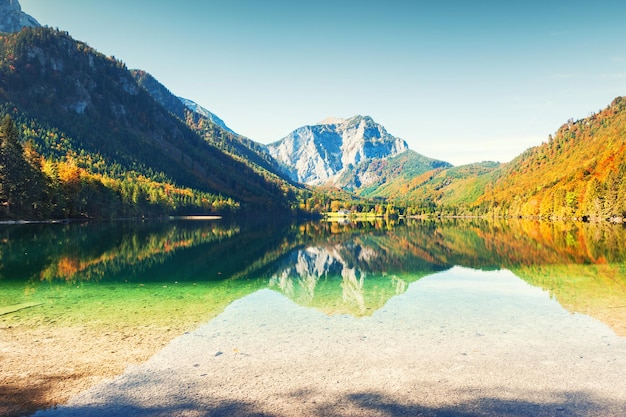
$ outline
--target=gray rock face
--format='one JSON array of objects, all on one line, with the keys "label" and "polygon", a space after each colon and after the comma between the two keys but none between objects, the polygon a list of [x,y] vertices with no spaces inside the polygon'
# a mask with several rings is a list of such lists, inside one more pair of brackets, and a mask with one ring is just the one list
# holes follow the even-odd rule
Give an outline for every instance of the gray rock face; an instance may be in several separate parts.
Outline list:
[{"label": "gray rock face", "polygon": [[26,27],[39,27],[41,26],[38,21],[21,10],[21,6],[18,0],[0,0],[0,32],[17,32]]},{"label": "gray rock face", "polygon": [[197,113],[205,117],[215,124],[219,126],[230,133],[237,134],[229,128],[222,119],[210,111],[191,100],[182,97],[178,97],[185,106],[192,111]]},{"label": "gray rock face", "polygon": [[409,150],[406,141],[389,134],[384,127],[374,122],[372,118],[367,116],[355,116],[348,119],[328,119],[316,125],[301,127],[279,141],[268,145],[268,150],[273,157],[286,166],[292,180],[309,184],[317,184],[332,183],[340,177],[345,171],[370,160],[388,158]]}]

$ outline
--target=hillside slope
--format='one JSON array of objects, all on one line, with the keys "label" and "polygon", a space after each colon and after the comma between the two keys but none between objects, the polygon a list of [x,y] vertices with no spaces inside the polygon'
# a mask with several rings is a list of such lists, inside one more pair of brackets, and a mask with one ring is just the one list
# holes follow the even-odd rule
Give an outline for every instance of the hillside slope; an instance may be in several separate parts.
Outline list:
[{"label": "hillside slope", "polygon": [[578,217],[603,218],[626,216],[626,99],[618,97],[604,110],[585,119],[566,122],[545,144],[529,149],[509,163],[502,165],[477,201],[482,210],[504,215],[519,216],[554,216],[564,218]]},{"label": "hillside slope", "polygon": [[358,195],[370,197],[372,196],[385,197],[390,197],[379,190],[394,182],[410,179],[432,170],[451,167],[452,165],[444,161],[436,160],[425,156],[411,150],[408,150],[397,155],[385,158],[376,158],[372,160],[364,161],[353,167],[348,167],[339,177],[339,182],[344,188],[355,191]]},{"label": "hillside slope", "polygon": [[474,204],[484,191],[486,184],[492,180],[491,176],[500,165],[494,162],[483,162],[454,167],[447,165],[442,165],[428,171],[417,172],[413,175],[404,174],[380,186],[362,190],[362,194],[371,197],[378,197],[390,199],[414,207],[420,207],[426,210],[454,206],[456,211]]},{"label": "hillside slope", "polygon": [[277,161],[270,156],[265,146],[238,134],[229,129],[219,117],[190,100],[176,96],[157,80],[148,73],[140,70],[132,70],[131,72],[138,83],[144,89],[159,103],[167,110],[190,127],[210,144],[256,168],[261,175],[270,176],[276,181],[287,181]]},{"label": "hillside slope", "polygon": [[484,162],[449,168],[440,167],[417,175],[400,176],[376,187],[365,187],[361,193],[370,197],[386,198],[403,204],[419,213],[462,214],[481,215],[591,219],[609,219],[620,221],[626,217],[626,99],[618,97],[605,109],[587,118],[576,121],[570,120],[543,144],[529,149],[508,163]]},{"label": "hillside slope", "polygon": [[38,153],[51,160],[61,161],[70,159],[82,169],[112,178],[145,177],[155,182],[188,188],[197,192],[223,196],[239,202],[243,208],[285,211],[290,209],[291,204],[286,198],[281,181],[273,182],[258,173],[249,165],[228,155],[202,138],[157,102],[139,85],[123,63],[99,53],[83,43],[72,39],[67,33],[45,28],[33,28],[10,34],[0,34],[0,113],[9,113],[16,121],[26,140],[31,142]]}]

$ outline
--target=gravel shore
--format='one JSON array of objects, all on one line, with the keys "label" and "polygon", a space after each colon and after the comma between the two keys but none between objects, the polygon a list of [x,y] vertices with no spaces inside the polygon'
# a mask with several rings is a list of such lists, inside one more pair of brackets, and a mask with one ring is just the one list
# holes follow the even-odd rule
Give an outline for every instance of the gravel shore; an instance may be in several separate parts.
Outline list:
[{"label": "gravel shore", "polygon": [[[626,339],[618,337],[607,326],[584,315],[568,313],[541,291],[507,275],[506,271],[496,273],[487,293],[465,277],[469,271],[458,269],[418,281],[370,317],[331,316],[299,306],[275,291],[262,290],[232,303],[221,315],[198,329],[178,337],[148,361],[128,368],[125,373],[78,395],[58,409],[38,412],[36,416],[360,416],[626,416]],[[502,285],[510,280],[515,287]]]}]

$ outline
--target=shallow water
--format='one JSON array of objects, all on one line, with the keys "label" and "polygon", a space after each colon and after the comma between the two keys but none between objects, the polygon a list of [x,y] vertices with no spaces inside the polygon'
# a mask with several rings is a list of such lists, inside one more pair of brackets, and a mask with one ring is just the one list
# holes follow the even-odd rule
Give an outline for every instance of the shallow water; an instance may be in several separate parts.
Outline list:
[{"label": "shallow water", "polygon": [[[315,389],[336,392],[332,405],[341,403],[357,414],[365,410],[347,397],[382,389],[401,412],[459,411],[452,405],[431,400],[413,403],[399,393],[420,383],[447,392],[474,389],[484,401],[486,391],[496,389],[524,399],[526,407],[548,413],[568,409],[604,410],[607,415],[622,409],[624,388],[614,381],[626,381],[626,233],[624,227],[530,222],[490,223],[476,221],[391,224],[379,222],[351,225],[325,223],[248,225],[192,221],[136,224],[84,225],[29,225],[4,227],[0,249],[0,308],[27,307],[0,316],[1,327],[38,326],[53,332],[55,328],[79,327],[139,329],[148,326],[166,327],[182,323],[206,323],[191,334],[172,334],[172,343],[147,363],[131,370],[110,385],[97,386],[54,415],[100,413],[118,406],[118,416],[132,411],[140,416],[181,411],[170,400],[184,394],[173,390],[161,409],[145,408],[146,398],[155,399],[156,380],[188,378],[194,410],[218,409],[225,400],[240,405],[241,416],[252,410],[268,412],[262,402],[243,388],[238,394],[207,391],[191,370],[199,367],[205,376],[256,374],[273,382],[270,397],[299,388],[313,402]],[[280,364],[281,353],[294,366],[309,370],[311,378],[288,377],[290,364]],[[464,400],[484,413],[494,412],[491,405],[476,406],[477,397],[465,393]],[[138,378],[146,384],[132,396],[126,386]],[[341,381],[345,391],[327,386],[329,378]],[[236,372],[226,358],[244,360]],[[363,375],[361,383],[346,379],[342,374]],[[409,368],[420,372],[421,382],[405,373]],[[319,409],[305,408],[301,412],[318,414]],[[261,373],[257,367],[259,360],[267,365]],[[243,387],[255,381],[239,380]]]},{"label": "shallow water", "polygon": [[273,290],[264,288],[231,303],[224,312],[203,326],[176,339],[147,362],[72,399],[70,403],[53,411],[37,413],[42,416],[153,415],[420,415],[591,415],[620,416],[626,409],[626,340],[615,335],[607,326],[585,315],[568,313],[544,291],[526,284],[508,271],[481,271],[455,267],[411,283],[403,293],[393,297],[370,316],[356,317],[350,314],[327,315],[319,310],[303,307]]}]

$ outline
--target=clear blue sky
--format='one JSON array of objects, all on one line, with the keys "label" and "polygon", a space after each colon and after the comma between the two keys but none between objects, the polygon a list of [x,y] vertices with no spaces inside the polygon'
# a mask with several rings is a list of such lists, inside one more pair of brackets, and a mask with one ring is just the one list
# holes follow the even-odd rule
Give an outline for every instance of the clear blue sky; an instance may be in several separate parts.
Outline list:
[{"label": "clear blue sky", "polygon": [[316,123],[329,116],[348,117],[358,114],[368,115],[386,127],[389,132],[406,140],[414,151],[458,165],[483,160],[508,161],[529,147],[538,145],[570,118],[580,119],[607,106],[617,96],[626,94],[626,1],[531,0],[523,1],[368,1],[256,1],[244,0],[212,1],[106,0],[20,0],[23,9],[43,24],[65,30],[101,52],[124,61],[131,68],[140,68],[151,73],[174,93],[193,100],[220,116],[231,129],[263,144],[278,140],[299,126]]}]

